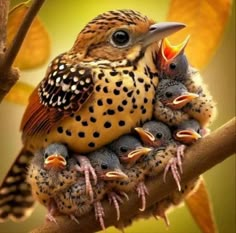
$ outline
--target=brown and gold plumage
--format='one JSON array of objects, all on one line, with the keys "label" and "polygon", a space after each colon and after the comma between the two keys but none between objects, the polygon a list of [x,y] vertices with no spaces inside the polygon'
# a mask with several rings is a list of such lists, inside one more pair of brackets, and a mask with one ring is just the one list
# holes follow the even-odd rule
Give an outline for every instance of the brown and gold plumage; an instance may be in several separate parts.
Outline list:
[{"label": "brown and gold plumage", "polygon": [[[84,29],[80,32],[72,48],[68,51],[56,57],[49,66],[44,78],[39,84],[32,94],[22,120],[21,127],[24,151],[34,152],[43,147],[55,142],[67,144],[69,149],[77,153],[87,153],[95,150],[124,134],[128,133],[135,127],[152,118],[153,101],[158,80],[155,56],[159,48],[156,44],[160,39],[181,29],[185,25],[178,23],[163,23],[155,24],[153,20],[133,10],[119,10],[107,12],[98,16],[86,25]],[[22,183],[26,176],[24,169],[21,169]],[[8,184],[3,182],[0,189],[8,188]],[[10,203],[2,203],[3,207]]]}]

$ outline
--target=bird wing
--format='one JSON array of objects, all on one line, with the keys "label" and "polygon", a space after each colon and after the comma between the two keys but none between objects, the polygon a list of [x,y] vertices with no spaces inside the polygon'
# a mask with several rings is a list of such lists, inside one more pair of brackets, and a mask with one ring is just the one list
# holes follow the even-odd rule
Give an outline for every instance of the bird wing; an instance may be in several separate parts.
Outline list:
[{"label": "bird wing", "polygon": [[64,53],[55,58],[50,64],[45,77],[34,91],[30,97],[29,102],[23,117],[21,125],[21,129],[23,132],[23,136],[32,136],[36,134],[43,134],[50,130],[54,123],[79,110],[89,98],[93,92],[94,86],[92,72],[91,68],[80,65],[73,56],[66,53]]}]

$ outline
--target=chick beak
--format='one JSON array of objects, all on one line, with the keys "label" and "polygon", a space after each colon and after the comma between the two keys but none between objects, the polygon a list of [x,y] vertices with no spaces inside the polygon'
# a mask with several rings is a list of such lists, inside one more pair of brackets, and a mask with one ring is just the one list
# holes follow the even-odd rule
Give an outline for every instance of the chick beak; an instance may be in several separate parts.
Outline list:
[{"label": "chick beak", "polygon": [[180,30],[184,28],[185,26],[184,24],[175,22],[161,22],[163,23],[159,23],[151,25],[149,29],[148,33],[139,37],[137,42],[141,42],[142,43],[142,47],[144,47],[144,48],[156,41],[158,41]]},{"label": "chick beak", "polygon": [[179,141],[186,144],[190,144],[196,141],[201,138],[201,135],[199,134],[195,131],[191,129],[185,129],[187,130],[182,130],[178,131],[175,135],[175,138]]},{"label": "chick beak", "polygon": [[199,97],[199,95],[194,93],[190,93],[188,92],[184,94],[180,96],[179,96],[171,101],[172,102],[165,104],[169,107],[174,110],[178,110],[182,108],[188,103],[192,101],[194,99],[198,97]]},{"label": "chick beak", "polygon": [[142,141],[145,145],[153,146],[155,139],[155,137],[149,132],[140,127],[136,127],[135,130],[139,135]]},{"label": "chick beak", "polygon": [[45,159],[44,163],[44,167],[47,169],[55,168],[56,169],[64,169],[67,164],[66,160],[65,159],[62,155],[56,154],[54,154],[49,156]]},{"label": "chick beak", "polygon": [[128,153],[127,157],[122,158],[122,161],[129,163],[134,163],[141,157],[148,154],[148,153],[153,150],[150,148],[145,147],[141,147],[136,149]]},{"label": "chick beak", "polygon": [[162,40],[161,47],[161,53],[164,60],[167,61],[174,58],[175,57],[179,55],[184,53],[185,47],[187,46],[190,36],[187,36],[185,40],[181,43],[177,45],[172,45],[169,40],[165,38]]},{"label": "chick beak", "polygon": [[128,176],[123,172],[119,169],[117,169],[113,171],[106,172],[103,177],[104,180],[124,180],[128,179]]}]

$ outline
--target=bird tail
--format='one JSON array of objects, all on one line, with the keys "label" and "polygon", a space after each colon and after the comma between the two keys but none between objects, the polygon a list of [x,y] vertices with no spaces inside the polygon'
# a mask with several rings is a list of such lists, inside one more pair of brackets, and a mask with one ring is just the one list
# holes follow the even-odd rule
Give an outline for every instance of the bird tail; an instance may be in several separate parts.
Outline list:
[{"label": "bird tail", "polygon": [[10,219],[14,221],[19,221],[23,220],[28,217],[31,213],[33,209],[34,204],[34,200],[32,196],[31,189],[30,185],[26,182],[27,176],[27,168],[30,160],[32,159],[33,155],[31,152],[27,151],[23,148],[18,155],[8,172],[0,186],[0,222],[6,221],[6,220]]}]

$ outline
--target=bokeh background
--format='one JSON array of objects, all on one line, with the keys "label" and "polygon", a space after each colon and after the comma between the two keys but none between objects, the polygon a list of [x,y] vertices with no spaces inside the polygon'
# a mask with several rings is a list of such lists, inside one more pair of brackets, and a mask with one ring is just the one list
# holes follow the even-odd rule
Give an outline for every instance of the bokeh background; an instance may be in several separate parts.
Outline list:
[{"label": "bokeh background", "polygon": [[[98,14],[108,10],[130,8],[137,10],[159,21],[164,21],[168,10],[169,1],[163,0],[144,0],[146,1],[126,0],[112,1],[102,0],[98,1],[94,0],[79,1],[69,0],[46,1],[40,12],[40,17],[50,34],[52,46],[51,58],[64,51],[68,50],[72,45],[76,36],[86,23]],[[209,86],[211,92],[218,105],[218,117],[211,127],[212,131],[235,116],[235,3],[232,10],[232,15],[229,20],[222,40],[219,46],[210,62],[202,71],[205,81]],[[204,174],[205,179],[211,196],[217,224],[219,229],[219,233],[235,233],[235,156],[230,157]],[[19,130],[20,121],[25,107],[4,101],[0,106],[0,144],[1,152],[0,175],[0,180],[2,180],[5,174],[21,147],[21,136]],[[153,218],[149,220],[141,220],[135,223],[125,231],[128,233],[154,232],[179,233],[199,233],[200,231],[193,220],[187,208],[182,206],[169,214],[171,226],[167,229],[163,221],[157,221]],[[20,223],[9,222],[0,224],[0,233],[6,233],[10,232],[19,233],[28,232],[43,222],[46,210],[38,204],[32,216],[24,222]],[[35,85],[43,78],[46,67],[46,65],[35,70],[26,72],[22,72],[21,80],[29,83]],[[118,232],[115,228],[108,228],[107,233]],[[11,1],[12,6],[21,1]],[[201,43],[207,43],[206,40]]]}]

